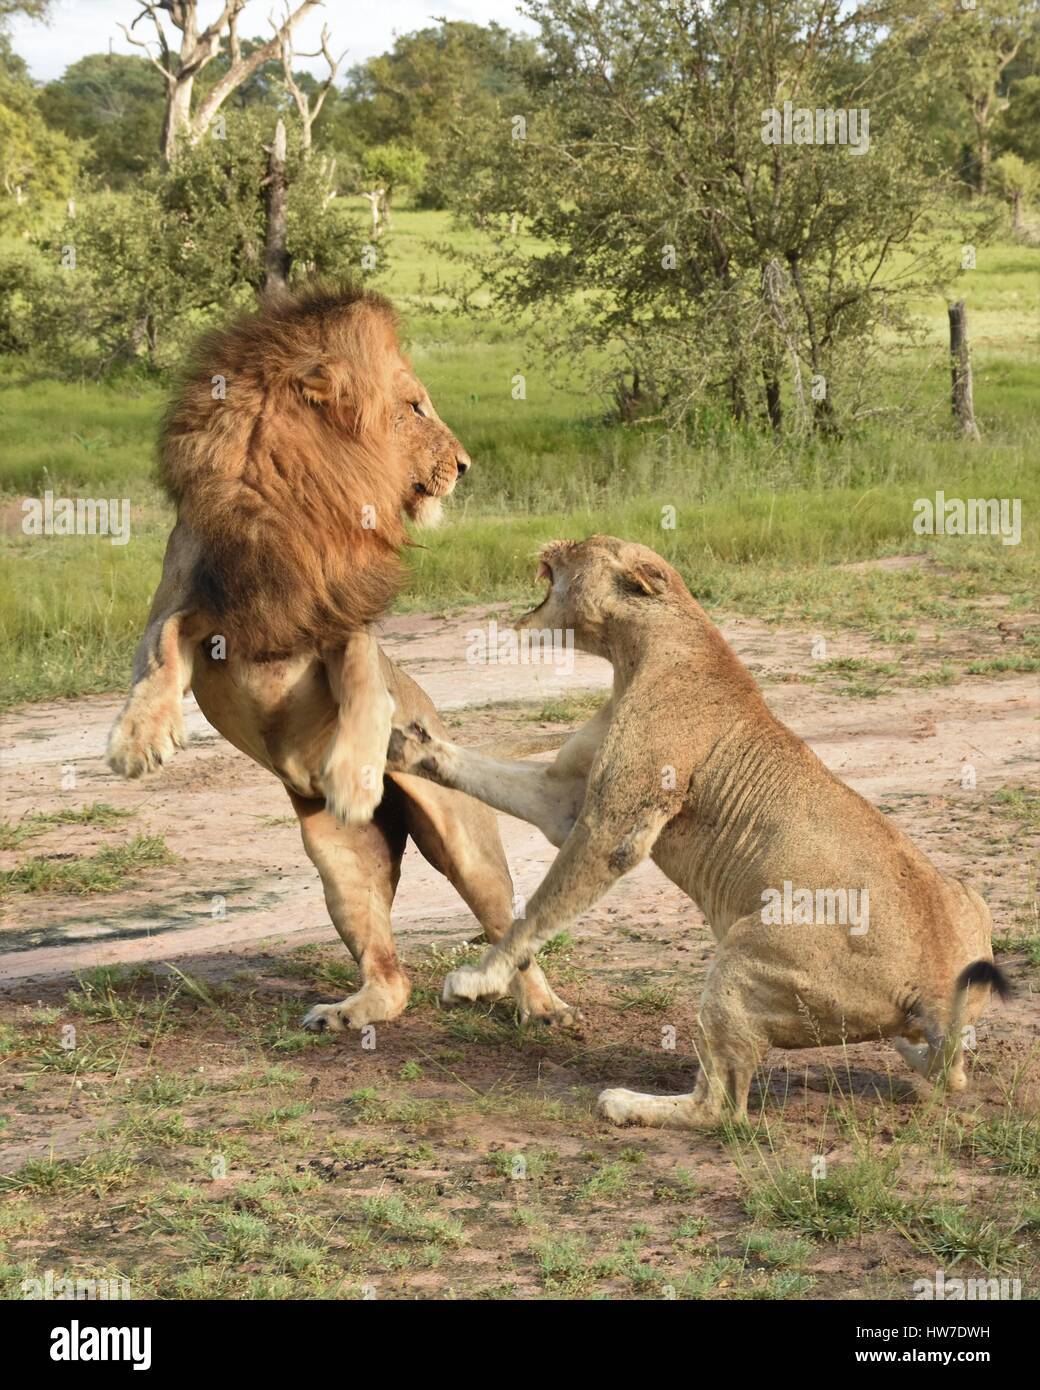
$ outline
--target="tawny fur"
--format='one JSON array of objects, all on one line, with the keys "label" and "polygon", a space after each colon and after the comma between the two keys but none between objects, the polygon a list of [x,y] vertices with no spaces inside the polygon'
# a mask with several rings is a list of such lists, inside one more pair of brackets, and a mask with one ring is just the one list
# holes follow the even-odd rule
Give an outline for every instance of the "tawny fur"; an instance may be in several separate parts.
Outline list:
[{"label": "tawny fur", "polygon": [[381,796],[391,709],[368,624],[384,611],[400,579],[399,550],[406,540],[401,514],[425,526],[438,521],[441,503],[471,461],[399,351],[394,312],[382,297],[354,289],[311,290],[280,297],[204,339],[162,429],[161,474],[179,512],[144,635],[135,654],[132,693],[111,732],[107,760],[114,771],[133,778],[163,765],[185,741],[180,699],[190,686],[199,641],[219,635],[225,656],[247,662],[310,653],[320,654],[341,715],[326,754],[324,786],[328,809],[341,823],[368,821]]},{"label": "tawny fur", "polygon": [[[509,763],[451,745],[421,725],[394,729],[387,765],[459,790],[537,825],[561,851],[520,917],[478,965],[453,970],[445,982],[445,1002],[495,996],[529,963],[540,945],[571,923],[648,855],[701,907],[718,941],[691,1042],[702,1070],[690,1095],[658,1097],[611,1089],[600,1096],[600,1111],[616,1123],[714,1125],[727,1110],[743,1119],[752,1075],[770,1047],[801,1048],[890,1037],[914,1069],[957,1090],[965,1085],[962,1029],[977,1019],[992,988],[1003,993],[1007,984],[992,962],[990,913],[975,890],[938,871],[898,827],[827,769],[806,744],[771,714],[753,679],[670,565],[643,546],[600,536],[544,547],[542,570],[552,586],[546,599],[520,626],[573,632],[577,648],[609,659],[614,667],[614,696],[565,744],[554,763]],[[762,908],[787,883],[812,893],[856,890],[870,906],[866,925],[826,918],[810,925],[780,923]]]}]

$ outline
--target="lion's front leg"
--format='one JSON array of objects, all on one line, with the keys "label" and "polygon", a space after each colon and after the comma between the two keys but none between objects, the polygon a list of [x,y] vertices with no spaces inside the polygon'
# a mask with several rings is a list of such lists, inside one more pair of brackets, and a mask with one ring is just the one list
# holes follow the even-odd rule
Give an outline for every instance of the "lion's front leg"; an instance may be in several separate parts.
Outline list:
[{"label": "lion's front leg", "polygon": [[323,653],[331,688],[338,707],[336,726],[322,771],[322,785],[328,811],[343,825],[368,822],[382,799],[387,750],[394,705],[381,673],[378,644],[366,629],[352,636],[343,648]]},{"label": "lion's front leg", "polygon": [[182,704],[184,690],[190,685],[192,670],[192,644],[183,640],[181,634],[182,615],[177,614],[149,627],[140,645],[149,653],[145,672],[136,682],[110,733],[105,760],[114,772],[128,778],[137,778],[164,765],[186,741]]},{"label": "lion's front leg", "polygon": [[199,556],[199,546],[188,526],[178,522],[171,533],[164,557],[161,581],[152,602],[147,627],[134,655],[132,691],[110,733],[106,755],[109,766],[119,775],[136,778],[165,764],[186,741],[181,700],[191,684],[196,644],[215,626],[211,615],[198,606],[193,590],[193,575]]}]

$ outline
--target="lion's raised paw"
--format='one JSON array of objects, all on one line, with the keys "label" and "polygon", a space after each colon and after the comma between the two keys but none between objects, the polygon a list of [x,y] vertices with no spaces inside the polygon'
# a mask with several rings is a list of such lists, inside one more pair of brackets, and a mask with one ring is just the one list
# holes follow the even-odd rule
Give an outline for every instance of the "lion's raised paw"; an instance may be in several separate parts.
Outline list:
[{"label": "lion's raised paw", "polygon": [[146,773],[155,771],[170,761],[178,749],[184,747],[187,740],[181,712],[179,706],[175,715],[172,711],[158,712],[143,717],[129,713],[122,716],[114,726],[109,737],[106,753],[106,762],[112,771],[125,778],[136,779]]}]

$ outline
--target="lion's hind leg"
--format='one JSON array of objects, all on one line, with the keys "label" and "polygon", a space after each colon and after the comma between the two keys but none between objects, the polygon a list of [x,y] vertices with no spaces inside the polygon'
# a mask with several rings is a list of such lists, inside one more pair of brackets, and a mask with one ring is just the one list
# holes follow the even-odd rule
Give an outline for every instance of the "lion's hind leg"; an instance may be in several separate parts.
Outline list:
[{"label": "lion's hind leg", "polygon": [[377,642],[366,629],[351,636],[343,648],[323,652],[332,693],[338,707],[335,731],[321,772],[327,810],[343,825],[363,824],[370,821],[383,795],[387,748],[395,705],[383,678]]},{"label": "lion's hind leg", "polygon": [[320,873],[328,912],[339,934],[360,967],[361,983],[359,989],[339,1003],[314,1005],[305,1016],[301,1026],[312,1031],[338,1031],[393,1019],[406,1008],[411,984],[397,961],[390,916],[407,834],[399,806],[393,796],[383,803],[374,819],[364,826],[341,826],[320,801],[307,799],[288,792],[299,820],[305,849]]}]

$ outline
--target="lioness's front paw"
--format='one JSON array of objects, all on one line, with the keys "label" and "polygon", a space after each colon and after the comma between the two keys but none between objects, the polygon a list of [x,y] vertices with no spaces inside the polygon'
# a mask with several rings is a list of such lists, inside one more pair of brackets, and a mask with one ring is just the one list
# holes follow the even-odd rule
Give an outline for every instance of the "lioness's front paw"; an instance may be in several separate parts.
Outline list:
[{"label": "lioness's front paw", "polygon": [[421,721],[415,721],[407,726],[394,726],[391,730],[387,754],[387,766],[395,771],[419,773],[423,771],[434,772],[437,766],[431,747],[436,741]]},{"label": "lioness's front paw", "polygon": [[495,1000],[501,998],[508,990],[515,970],[505,962],[494,961],[489,964],[483,961],[480,965],[467,965],[450,972],[445,980],[441,1000],[448,1005],[461,1002],[475,1002],[482,999]]},{"label": "lioness's front paw", "polygon": [[130,707],[119,717],[110,734],[106,754],[107,765],[120,776],[135,779],[164,765],[173,757],[177,749],[185,746],[186,736],[180,702],[175,707],[161,707],[141,712]]},{"label": "lioness's front paw", "polygon": [[646,1098],[633,1091],[621,1088],[602,1090],[597,1100],[597,1110],[605,1118],[615,1125],[625,1125],[637,1122],[637,1105],[639,1101]]}]

